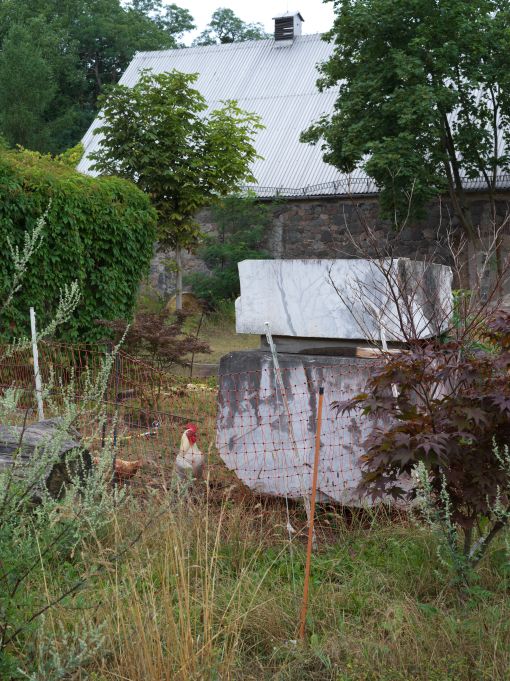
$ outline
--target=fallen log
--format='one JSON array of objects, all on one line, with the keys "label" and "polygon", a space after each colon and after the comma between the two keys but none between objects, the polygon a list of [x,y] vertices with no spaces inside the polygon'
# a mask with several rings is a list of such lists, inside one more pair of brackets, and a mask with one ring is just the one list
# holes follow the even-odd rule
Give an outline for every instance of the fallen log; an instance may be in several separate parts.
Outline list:
[{"label": "fallen log", "polygon": [[[36,502],[41,500],[45,489],[54,498],[59,499],[63,497],[66,489],[77,475],[83,482],[92,466],[91,454],[82,446],[80,434],[73,428],[68,428],[66,433],[62,434],[62,423],[60,419],[48,419],[25,427],[17,426],[0,425],[0,473],[12,471],[13,478],[19,482],[25,481],[30,489],[27,488],[27,497]],[[60,439],[58,450],[52,457],[51,442],[55,442]]]}]

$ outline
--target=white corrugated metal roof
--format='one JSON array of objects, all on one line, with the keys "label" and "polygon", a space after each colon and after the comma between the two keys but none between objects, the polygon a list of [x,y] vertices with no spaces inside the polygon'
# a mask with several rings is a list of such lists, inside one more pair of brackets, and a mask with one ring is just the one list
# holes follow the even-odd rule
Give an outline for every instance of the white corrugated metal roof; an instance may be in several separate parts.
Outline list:
[{"label": "white corrugated metal roof", "polygon": [[[272,39],[229,44],[137,53],[119,82],[129,86],[135,85],[142,69],[151,69],[156,73],[175,70],[188,73],[200,73],[196,86],[207,100],[210,110],[220,106],[223,100],[236,99],[242,109],[259,114],[265,127],[257,135],[255,144],[258,152],[263,158],[255,162],[252,169],[257,182],[253,189],[262,195],[301,195],[311,193],[338,193],[341,188],[347,189],[348,178],[323,161],[320,147],[301,143],[299,137],[302,131],[321,115],[332,111],[338,90],[334,88],[323,93],[318,92],[316,84],[318,76],[316,65],[328,59],[333,49],[332,45],[322,40],[320,34],[295,37],[293,41],[276,42]],[[96,149],[101,139],[92,132],[99,122],[95,120],[83,138],[85,154],[78,167],[81,172],[89,172],[88,154]]]},{"label": "white corrugated metal roof", "polygon": [[[255,162],[252,169],[257,185],[250,187],[262,196],[307,196],[376,193],[376,185],[361,170],[352,175],[342,174],[337,169],[323,161],[320,145],[313,146],[299,142],[300,133],[323,114],[332,112],[339,89],[333,88],[321,93],[316,86],[318,75],[317,66],[331,55],[334,46],[317,35],[298,36],[292,41],[267,40],[159,51],[137,53],[121,79],[122,85],[135,86],[142,69],[152,69],[156,74],[174,69],[183,72],[200,74],[196,86],[206,99],[210,110],[220,106],[222,101],[230,99],[237,100],[241,108],[260,115],[265,128],[257,134],[255,144],[258,152],[263,158]],[[86,152],[77,169],[90,174],[88,156],[100,143],[100,137],[92,132],[98,124],[97,118],[82,139]],[[510,178],[500,177],[500,183],[510,186]],[[475,180],[470,183],[475,190],[479,182]]]}]

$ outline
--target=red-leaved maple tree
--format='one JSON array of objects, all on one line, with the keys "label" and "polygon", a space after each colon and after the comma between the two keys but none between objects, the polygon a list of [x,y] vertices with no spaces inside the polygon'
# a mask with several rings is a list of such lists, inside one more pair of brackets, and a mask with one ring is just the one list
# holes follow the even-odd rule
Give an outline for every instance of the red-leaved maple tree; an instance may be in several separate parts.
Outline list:
[{"label": "red-leaved maple tree", "polygon": [[494,451],[510,444],[510,314],[499,310],[478,328],[476,341],[467,342],[465,337],[458,339],[436,338],[412,343],[408,350],[387,357],[387,361],[374,372],[367,385],[367,391],[335,407],[342,412],[361,409],[364,414],[377,418],[377,424],[365,443],[365,453],[362,458],[363,472],[360,490],[375,497],[390,495],[396,498],[412,497],[416,492],[402,485],[402,477],[410,474],[421,461],[428,473],[432,489],[440,505],[442,487],[447,490],[452,512],[452,520],[461,526],[465,533],[464,551],[469,556],[474,540],[474,529],[484,517],[486,530],[479,546],[484,549],[507,522],[505,518],[493,513],[496,501],[510,510],[510,485],[509,474]]}]

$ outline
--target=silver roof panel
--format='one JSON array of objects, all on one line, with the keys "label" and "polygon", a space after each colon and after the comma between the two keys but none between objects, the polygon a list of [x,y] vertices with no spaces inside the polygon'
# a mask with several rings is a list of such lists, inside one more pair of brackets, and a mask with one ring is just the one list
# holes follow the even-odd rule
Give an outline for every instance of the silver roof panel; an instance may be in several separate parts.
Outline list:
[{"label": "silver roof panel", "polygon": [[[252,172],[258,183],[248,188],[255,190],[261,197],[282,196],[322,196],[346,194],[375,194],[375,183],[360,170],[350,175],[341,173],[335,168],[323,161],[320,145],[313,146],[299,142],[300,133],[322,115],[332,113],[339,88],[332,88],[321,93],[316,86],[318,76],[317,65],[329,58],[335,47],[316,34],[299,36],[293,40],[277,42],[273,39],[179,49],[137,53],[119,82],[134,87],[142,69],[151,69],[156,73],[177,70],[182,72],[199,74],[196,86],[204,96],[211,110],[221,105],[224,100],[236,100],[241,108],[260,115],[265,128],[258,133],[255,142],[258,153],[263,157],[252,165]],[[85,153],[77,169],[82,172],[92,174],[88,157],[100,143],[100,136],[92,134],[98,123],[97,117],[83,138]],[[478,179],[466,183],[469,189],[483,189],[483,183]],[[500,186],[510,187],[510,178],[502,175],[499,179]]]}]

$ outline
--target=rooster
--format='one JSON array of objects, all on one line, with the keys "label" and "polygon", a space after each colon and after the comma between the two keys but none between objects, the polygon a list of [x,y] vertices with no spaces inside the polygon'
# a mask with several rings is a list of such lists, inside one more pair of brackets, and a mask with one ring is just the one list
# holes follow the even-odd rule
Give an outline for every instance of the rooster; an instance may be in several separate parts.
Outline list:
[{"label": "rooster", "polygon": [[[116,481],[123,481],[131,479],[136,474],[143,464],[142,460],[129,461],[117,458],[116,457],[114,464],[114,476]],[[93,462],[95,465],[99,464],[99,457],[94,457]]]},{"label": "rooster", "polygon": [[197,480],[202,479],[204,458],[202,453],[196,444],[197,438],[197,425],[188,423],[182,436],[180,448],[175,463],[175,468],[179,478],[183,480],[191,478]]}]

